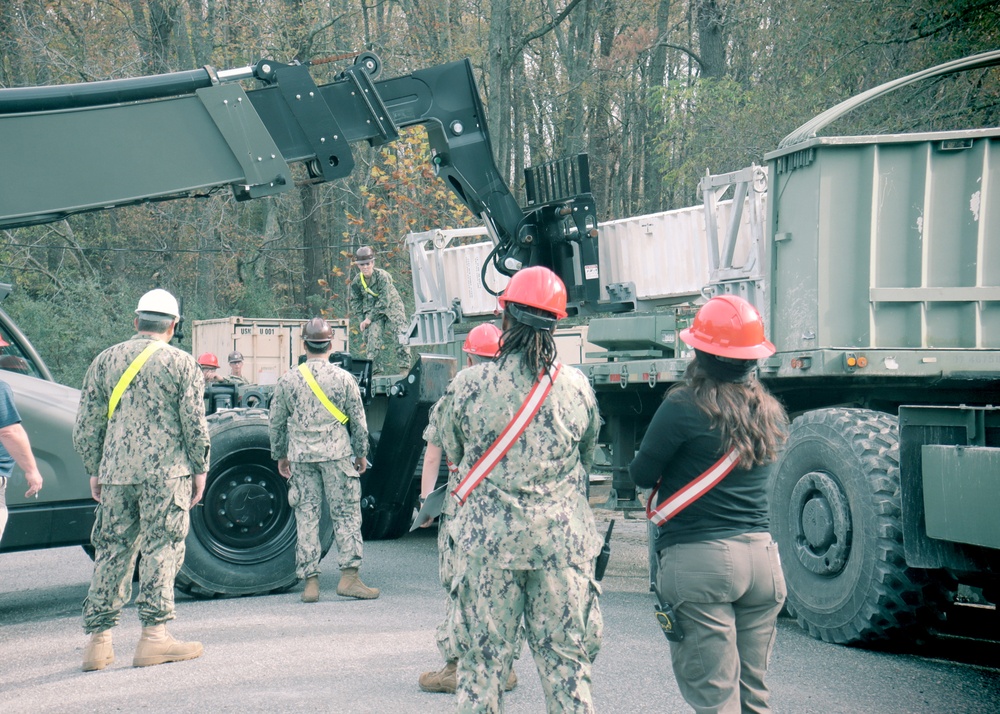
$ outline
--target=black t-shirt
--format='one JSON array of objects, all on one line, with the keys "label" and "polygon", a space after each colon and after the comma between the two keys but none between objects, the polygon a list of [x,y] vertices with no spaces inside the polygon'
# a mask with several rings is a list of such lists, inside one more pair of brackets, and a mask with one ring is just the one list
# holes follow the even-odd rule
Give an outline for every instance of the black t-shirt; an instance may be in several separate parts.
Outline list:
[{"label": "black t-shirt", "polygon": [[[702,474],[720,459],[726,451],[718,429],[711,429],[709,416],[695,405],[690,389],[682,389],[671,393],[659,407],[652,420],[629,470],[636,485],[642,488],[651,488],[661,481],[655,497],[657,505]],[[769,525],[766,488],[770,466],[743,469],[737,466],[708,492],[679,512],[657,531],[656,550],[673,544],[725,538],[751,532],[767,532]]]}]

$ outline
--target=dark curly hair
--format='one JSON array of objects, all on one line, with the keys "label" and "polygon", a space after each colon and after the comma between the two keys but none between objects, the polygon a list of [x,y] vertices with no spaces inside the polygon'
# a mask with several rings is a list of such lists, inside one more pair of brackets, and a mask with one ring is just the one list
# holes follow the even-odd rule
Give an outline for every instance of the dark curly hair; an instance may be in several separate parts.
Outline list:
[{"label": "dark curly hair", "polygon": [[740,457],[739,466],[746,469],[775,461],[787,436],[788,418],[784,408],[759,380],[755,374],[749,374],[745,380],[737,382],[720,381],[710,376],[697,355],[688,365],[683,382],[672,388],[667,395],[685,390],[690,391],[697,406],[710,417],[712,427],[720,429],[727,449],[735,448]]},{"label": "dark curly hair", "polygon": [[[550,368],[556,359],[556,347],[551,330],[536,328],[516,321],[509,312],[505,310],[504,317],[505,330],[501,339],[500,351],[496,361],[503,364],[511,355],[519,355],[522,365],[534,375],[539,375]],[[519,305],[522,311],[550,318],[554,317],[551,313],[535,308]]]}]

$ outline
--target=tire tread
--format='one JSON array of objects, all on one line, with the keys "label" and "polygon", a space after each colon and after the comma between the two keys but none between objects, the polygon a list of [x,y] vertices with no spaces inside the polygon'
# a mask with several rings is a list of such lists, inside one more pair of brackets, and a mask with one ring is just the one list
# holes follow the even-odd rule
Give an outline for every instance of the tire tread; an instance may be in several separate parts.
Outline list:
[{"label": "tire tread", "polygon": [[815,638],[841,644],[870,643],[889,639],[922,627],[922,615],[926,604],[939,598],[941,588],[927,572],[906,567],[902,532],[899,475],[898,431],[896,418],[888,414],[855,408],[832,408],[809,412],[794,420],[792,433],[815,426],[815,431],[830,429],[842,435],[863,466],[876,519],[874,552],[879,556],[872,563],[870,590],[864,594],[861,606],[849,622],[839,627],[824,627],[812,621],[804,607],[797,607],[790,592],[788,609],[802,628]]}]

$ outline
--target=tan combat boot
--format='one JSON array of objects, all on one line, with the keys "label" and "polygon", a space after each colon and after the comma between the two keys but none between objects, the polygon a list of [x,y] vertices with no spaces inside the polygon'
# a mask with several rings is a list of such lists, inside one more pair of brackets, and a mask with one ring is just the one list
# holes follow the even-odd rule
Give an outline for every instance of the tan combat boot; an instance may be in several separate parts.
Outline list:
[{"label": "tan combat boot", "polygon": [[513,668],[512,668],[504,686],[504,691],[508,692],[513,690],[517,686],[518,682],[516,674]]},{"label": "tan combat boot", "polygon": [[359,578],[357,568],[343,568],[341,578],[337,588],[337,594],[346,597],[352,597],[358,599],[377,599],[380,593],[379,589],[366,586]]},{"label": "tan combat boot", "polygon": [[82,670],[86,672],[100,670],[114,662],[114,655],[112,641],[112,634],[110,630],[92,633],[83,655]]},{"label": "tan combat boot", "polygon": [[165,625],[161,624],[143,628],[141,638],[136,649],[133,661],[133,667],[142,667],[188,660],[200,657],[203,653],[203,645],[199,642],[181,642],[174,639],[166,630]]},{"label": "tan combat boot", "polygon": [[449,660],[441,670],[421,674],[418,681],[420,689],[426,692],[437,693],[455,693],[457,686],[457,662],[454,660]]},{"label": "tan combat boot", "polygon": [[305,587],[300,600],[305,603],[316,603],[319,599],[319,587],[318,576],[315,575],[307,577]]}]

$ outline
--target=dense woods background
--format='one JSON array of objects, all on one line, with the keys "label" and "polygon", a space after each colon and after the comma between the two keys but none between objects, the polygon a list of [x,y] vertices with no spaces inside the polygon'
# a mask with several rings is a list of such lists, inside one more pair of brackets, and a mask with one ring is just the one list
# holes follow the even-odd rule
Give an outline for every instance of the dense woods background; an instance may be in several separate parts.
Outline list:
[{"label": "dense woods background", "polygon": [[[594,191],[602,221],[695,204],[697,180],[706,171],[731,171],[761,160],[786,134],[822,110],[877,84],[942,62],[1000,46],[1000,5],[991,0],[157,0],[3,0],[0,4],[0,87],[81,82],[191,69],[207,64],[219,68],[243,67],[265,57],[288,63],[373,49],[384,60],[384,78],[468,56],[476,68],[499,165],[520,199],[523,168],[554,158],[589,151]],[[421,129],[384,148],[353,145],[358,168],[350,178],[319,186],[302,186],[278,198],[238,203],[223,193],[206,200],[177,201],[87,215],[45,226],[0,232],[0,279],[16,286],[4,305],[30,336],[60,380],[76,387],[95,353],[130,334],[132,311],[139,294],[158,285],[181,295],[189,320],[238,315],[246,317],[347,317],[346,286],[351,276],[350,255],[359,244],[373,244],[408,299],[413,289],[403,237],[408,231],[474,225],[475,220],[432,175]],[[831,127],[830,134],[999,125],[1000,72],[987,70],[935,81],[880,101]],[[316,83],[330,82],[347,61],[317,67]]]}]

